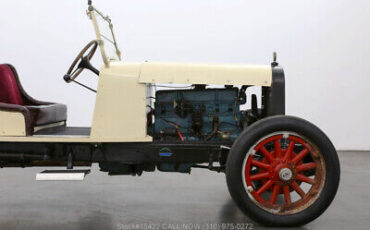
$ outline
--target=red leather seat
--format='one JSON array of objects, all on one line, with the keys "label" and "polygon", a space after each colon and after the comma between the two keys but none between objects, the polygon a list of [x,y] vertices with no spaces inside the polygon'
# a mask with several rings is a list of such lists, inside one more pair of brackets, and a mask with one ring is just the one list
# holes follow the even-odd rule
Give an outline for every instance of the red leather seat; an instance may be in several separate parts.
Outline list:
[{"label": "red leather seat", "polygon": [[43,102],[36,100],[27,94],[20,83],[17,73],[14,67],[10,65],[6,64],[0,64],[0,111],[8,111],[19,112],[23,114],[25,118],[26,126],[26,131],[27,135],[32,135],[34,130],[34,126],[40,126],[66,121],[67,117],[67,108],[65,105],[56,103],[48,102]]},{"label": "red leather seat", "polygon": [[22,97],[20,92],[18,86],[16,79],[11,69],[8,65],[0,65],[0,102],[18,105],[24,105]]}]

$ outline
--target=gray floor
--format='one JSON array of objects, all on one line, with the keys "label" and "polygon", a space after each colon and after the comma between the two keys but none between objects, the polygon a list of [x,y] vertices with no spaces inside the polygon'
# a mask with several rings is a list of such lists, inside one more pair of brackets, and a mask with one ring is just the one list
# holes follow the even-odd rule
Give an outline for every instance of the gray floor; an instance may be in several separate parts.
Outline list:
[{"label": "gray floor", "polygon": [[[216,229],[224,224],[231,226],[238,226],[245,230],[248,223],[253,224],[255,229],[264,229],[243,215],[233,203],[228,193],[224,175],[198,169],[193,171],[191,175],[164,173],[147,173],[140,177],[122,176],[110,177],[103,173],[99,172],[95,165],[91,174],[82,182],[35,182],[35,175],[42,168],[16,169],[0,169],[0,229],[120,229],[139,229],[149,226],[156,229],[160,226],[166,229],[175,228],[179,229],[186,228],[191,229],[197,224],[204,229]],[[341,184],[336,198],[328,210],[317,220],[300,229],[369,229],[370,223],[370,152],[341,152],[340,156],[342,172]]]}]

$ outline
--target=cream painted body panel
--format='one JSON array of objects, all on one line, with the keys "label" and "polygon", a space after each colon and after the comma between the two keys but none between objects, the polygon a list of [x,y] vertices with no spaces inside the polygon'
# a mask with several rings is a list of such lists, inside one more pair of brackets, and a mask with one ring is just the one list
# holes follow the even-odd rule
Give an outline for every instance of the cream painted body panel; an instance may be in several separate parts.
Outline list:
[{"label": "cream painted body panel", "polygon": [[[140,64],[130,64],[126,65],[122,64],[113,63],[108,67],[103,66],[101,69],[97,95],[91,133],[91,138],[102,141],[141,142],[152,141],[151,137],[147,135],[146,124],[146,84],[137,83],[140,71]],[[116,68],[118,66],[121,68]]]},{"label": "cream painted body panel", "polygon": [[26,134],[25,119],[22,113],[16,112],[4,111],[0,111],[0,138],[3,136],[24,137]]},{"label": "cream painted body panel", "polygon": [[171,63],[153,63],[147,62],[142,64],[139,82],[144,83],[189,84],[201,84],[224,85],[246,85],[267,86],[271,86],[272,74],[271,66],[267,65],[230,65],[208,64],[193,64]]}]

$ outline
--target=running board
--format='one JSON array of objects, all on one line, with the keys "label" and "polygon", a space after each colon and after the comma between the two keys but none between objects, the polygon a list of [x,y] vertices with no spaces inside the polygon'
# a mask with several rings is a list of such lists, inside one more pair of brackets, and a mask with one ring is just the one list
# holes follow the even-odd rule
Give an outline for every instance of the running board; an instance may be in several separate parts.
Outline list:
[{"label": "running board", "polygon": [[46,170],[36,174],[36,180],[39,181],[80,181],[84,180],[85,176],[90,173],[90,169],[85,169],[87,170]]}]

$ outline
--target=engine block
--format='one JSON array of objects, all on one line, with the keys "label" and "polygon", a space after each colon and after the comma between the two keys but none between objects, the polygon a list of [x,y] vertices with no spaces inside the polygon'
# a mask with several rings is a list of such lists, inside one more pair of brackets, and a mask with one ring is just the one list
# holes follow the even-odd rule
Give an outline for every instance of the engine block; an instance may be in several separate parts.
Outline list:
[{"label": "engine block", "polygon": [[201,140],[208,141],[234,140],[239,135],[242,130],[242,121],[244,117],[244,113],[240,111],[239,89],[235,87],[231,88],[202,89],[178,90],[164,90],[156,92],[156,97],[154,115],[154,123],[152,127],[152,132],[155,139],[166,139],[171,138],[186,141],[197,141]]}]

